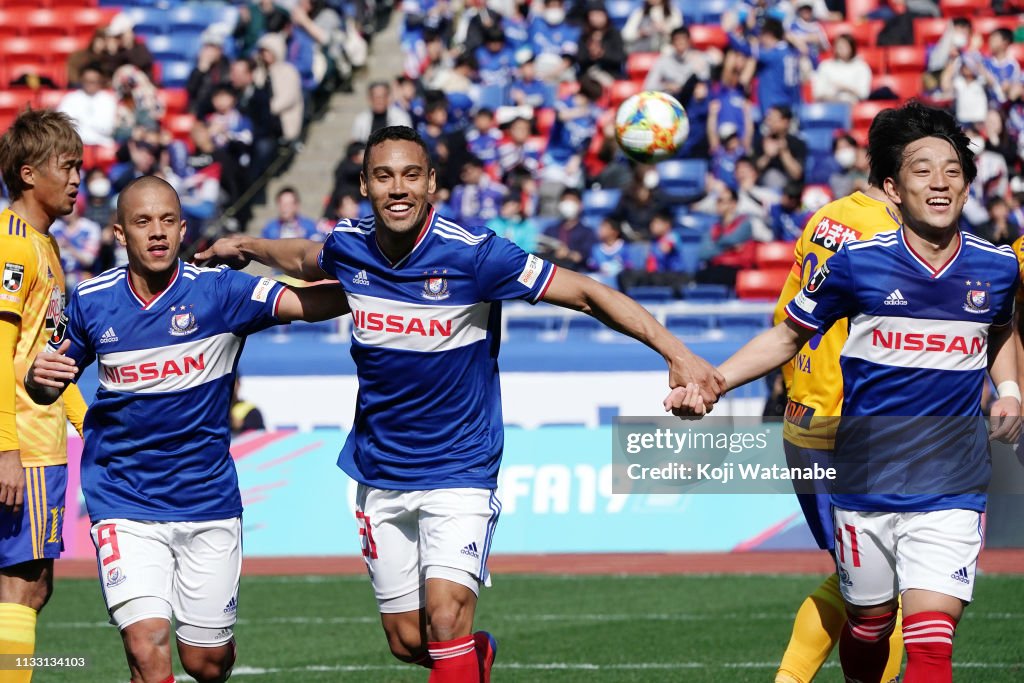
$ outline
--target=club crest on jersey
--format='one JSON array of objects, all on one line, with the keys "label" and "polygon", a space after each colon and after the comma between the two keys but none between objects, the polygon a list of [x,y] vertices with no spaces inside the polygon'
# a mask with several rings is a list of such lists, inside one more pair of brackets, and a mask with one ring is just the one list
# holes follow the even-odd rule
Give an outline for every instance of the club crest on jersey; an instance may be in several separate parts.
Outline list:
[{"label": "club crest on jersey", "polygon": [[8,262],[5,265],[2,278],[2,285],[4,290],[15,294],[21,290],[24,273],[24,265]]},{"label": "club crest on jersey", "polygon": [[113,587],[122,583],[126,580],[126,576],[120,567],[113,567],[107,572],[106,587]]},{"label": "club crest on jersey", "polygon": [[436,301],[447,299],[450,296],[447,278],[443,277],[447,272],[446,269],[439,272],[436,268],[432,273],[424,273],[430,276],[424,282],[422,293],[423,298]]},{"label": "club crest on jersey", "polygon": [[191,305],[187,306],[183,305],[178,307],[171,306],[172,315],[169,333],[175,336],[186,336],[195,332],[198,328],[195,316],[191,310]]},{"label": "club crest on jersey", "polygon": [[[990,311],[990,299],[988,289],[969,289],[966,296],[966,300],[963,309],[968,312],[975,313],[984,313]],[[975,281],[975,286],[979,286],[983,283],[979,281]],[[967,282],[968,287],[972,284],[969,280]],[[989,286],[988,281],[984,285]]]}]

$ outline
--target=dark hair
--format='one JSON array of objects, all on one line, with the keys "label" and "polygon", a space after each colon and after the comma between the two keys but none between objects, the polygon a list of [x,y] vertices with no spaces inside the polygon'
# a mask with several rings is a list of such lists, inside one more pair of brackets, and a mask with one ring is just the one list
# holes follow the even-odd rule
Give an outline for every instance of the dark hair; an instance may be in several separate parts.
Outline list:
[{"label": "dark hair", "polygon": [[851,53],[850,60],[857,56],[857,46],[856,42],[851,34],[845,33],[836,37],[835,42],[842,41],[846,42],[849,45]]},{"label": "dark hair", "polygon": [[221,94],[228,94],[237,100],[238,95],[233,86],[228,83],[222,83],[215,86],[211,94],[211,98]]},{"label": "dark hair", "polygon": [[373,148],[387,141],[408,141],[417,144],[422,150],[427,160],[427,171],[431,170],[432,162],[428,146],[421,136],[413,128],[406,126],[386,126],[375,131],[371,134],[367,142],[366,149],[363,159],[362,172],[365,179],[369,177],[369,158]]},{"label": "dark hair", "polygon": [[291,186],[284,186],[276,193],[275,197],[275,201],[280,199],[283,195],[288,194],[292,194],[296,197],[296,201],[300,199],[300,196],[298,192],[295,187]]},{"label": "dark hair", "polygon": [[841,133],[834,138],[832,147],[833,153],[836,151],[839,142],[845,141],[850,145],[856,148],[858,144],[855,138],[851,135],[847,133]]},{"label": "dark hair", "polygon": [[799,181],[788,181],[784,188],[783,195],[789,197],[794,198],[798,198],[802,196],[804,189],[803,183]]},{"label": "dark hair", "polygon": [[375,89],[380,88],[384,88],[390,95],[391,89],[390,85],[387,81],[378,80],[370,83],[367,87],[367,93],[371,93]]},{"label": "dark hair", "polygon": [[881,188],[886,178],[896,178],[903,163],[906,147],[917,140],[928,137],[936,137],[948,141],[956,151],[967,183],[972,183],[978,173],[973,153],[969,148],[969,140],[950,113],[912,101],[897,109],[887,109],[877,114],[870,127],[868,137],[868,151],[870,163],[869,183]]},{"label": "dark hair", "polygon": [[1013,43],[1013,32],[1009,29],[1004,27],[1000,27],[993,31],[990,35],[998,35],[1007,43]]},{"label": "dark hair", "polygon": [[63,155],[75,157],[81,164],[83,145],[72,119],[64,113],[43,109],[29,109],[19,114],[0,139],[0,171],[12,201],[20,198],[29,187],[22,181],[20,173],[23,166],[41,167],[49,163],[51,159],[58,159]]},{"label": "dark hair", "polygon": [[965,17],[957,17],[952,20],[952,24],[954,27],[971,29],[972,27],[971,21]]},{"label": "dark hair", "polygon": [[560,193],[560,199],[569,196],[573,196],[578,199],[582,200],[582,195],[581,191],[573,187],[567,187]]},{"label": "dark hair", "polygon": [[579,92],[592,102],[600,100],[604,93],[604,89],[600,82],[588,75],[584,75],[579,82]]},{"label": "dark hair", "polygon": [[621,221],[611,216],[605,216],[602,220],[602,222],[608,224],[615,232],[621,236],[623,231]]},{"label": "dark hair", "polygon": [[116,203],[116,220],[119,225],[124,226],[125,223],[124,206],[133,189],[144,189],[149,186],[154,185],[170,190],[175,198],[178,208],[178,213],[179,221],[181,218],[181,207],[180,198],[173,186],[165,180],[157,176],[151,175],[144,175],[130,181],[121,191],[118,195]]},{"label": "dark hair", "polygon": [[80,75],[84,75],[85,72],[89,71],[93,72],[98,73],[105,78],[104,72],[102,67],[100,63],[96,61],[90,61],[82,67],[80,71]]},{"label": "dark hair", "polygon": [[764,20],[762,28],[762,32],[773,36],[778,40],[783,40],[785,33],[782,23],[777,19],[770,17]]},{"label": "dark hair", "polygon": [[1002,197],[998,195],[993,195],[988,198],[985,203],[986,210],[990,211],[995,207],[999,205],[1008,206],[1008,202]]},{"label": "dark hair", "polygon": [[670,35],[670,39],[673,40],[679,35],[683,35],[689,39],[691,36],[689,29],[685,25],[681,25],[673,30]]},{"label": "dark hair", "polygon": [[773,105],[768,109],[777,111],[780,116],[784,119],[788,121],[792,120],[794,115],[791,107],[784,105]]}]

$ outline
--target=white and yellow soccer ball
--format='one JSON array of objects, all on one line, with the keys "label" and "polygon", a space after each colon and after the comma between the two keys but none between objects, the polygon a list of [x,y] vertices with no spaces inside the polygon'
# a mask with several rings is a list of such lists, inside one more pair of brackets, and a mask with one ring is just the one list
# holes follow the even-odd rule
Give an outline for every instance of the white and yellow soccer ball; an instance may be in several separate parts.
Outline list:
[{"label": "white and yellow soccer ball", "polygon": [[627,98],[617,109],[615,120],[616,138],[623,152],[636,161],[643,163],[653,163],[673,157],[688,136],[689,130],[689,120],[684,108],[673,96],[657,91],[644,91]]}]

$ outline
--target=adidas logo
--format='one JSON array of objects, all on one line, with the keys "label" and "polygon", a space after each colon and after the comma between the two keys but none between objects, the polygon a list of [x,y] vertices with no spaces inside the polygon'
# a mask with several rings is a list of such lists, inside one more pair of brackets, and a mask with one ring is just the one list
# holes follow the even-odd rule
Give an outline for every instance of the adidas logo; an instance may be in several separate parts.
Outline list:
[{"label": "adidas logo", "polygon": [[119,339],[114,330],[113,327],[108,327],[106,331],[101,335],[99,342],[101,344],[108,343],[117,342]]},{"label": "adidas logo", "polygon": [[359,285],[367,286],[370,284],[368,278],[366,271],[364,269],[355,274],[352,280],[353,283]]},{"label": "adidas logo", "polygon": [[223,610],[224,614],[231,614],[236,612],[237,608],[237,602],[236,597],[233,596],[229,601]]},{"label": "adidas logo", "polygon": [[908,301],[904,297],[898,288],[893,290],[884,301],[884,305],[895,305],[899,306],[908,305]]},{"label": "adidas logo", "polygon": [[479,559],[478,549],[475,541],[468,544],[461,550],[461,554],[469,556],[475,559]]},{"label": "adidas logo", "polygon": [[970,579],[966,567],[963,567],[950,575],[951,578],[964,584],[970,584]]}]

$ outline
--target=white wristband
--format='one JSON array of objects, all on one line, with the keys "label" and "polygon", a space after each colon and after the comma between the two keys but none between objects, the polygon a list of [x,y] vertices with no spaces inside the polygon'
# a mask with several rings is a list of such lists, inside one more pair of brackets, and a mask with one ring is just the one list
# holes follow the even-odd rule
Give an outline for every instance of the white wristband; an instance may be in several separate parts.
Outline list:
[{"label": "white wristband", "polygon": [[1019,402],[1021,402],[1021,392],[1018,383],[1014,381],[1004,381],[997,386],[996,391],[998,398],[1013,397]]}]

